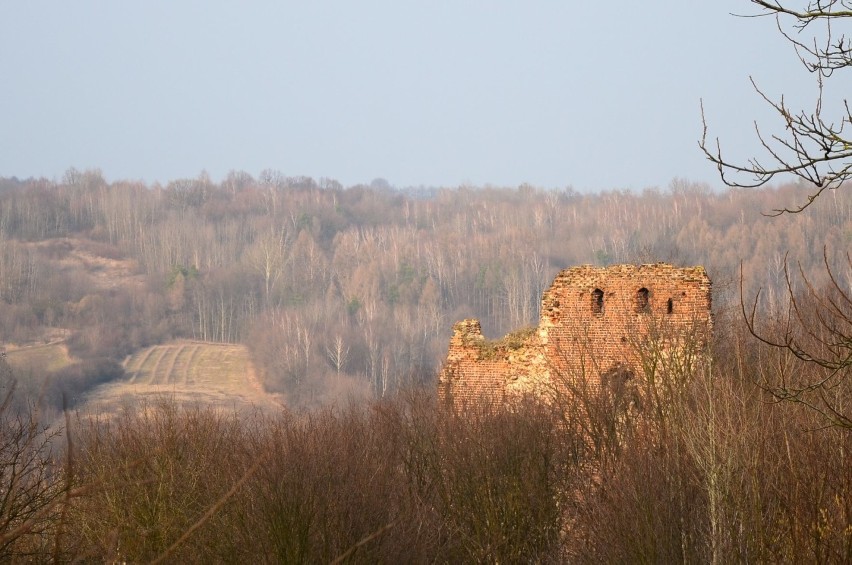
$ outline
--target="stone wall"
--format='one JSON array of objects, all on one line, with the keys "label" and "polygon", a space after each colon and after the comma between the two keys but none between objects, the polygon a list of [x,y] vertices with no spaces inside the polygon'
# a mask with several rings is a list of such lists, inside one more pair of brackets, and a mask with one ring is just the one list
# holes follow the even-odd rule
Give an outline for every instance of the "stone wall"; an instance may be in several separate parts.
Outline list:
[{"label": "stone wall", "polygon": [[580,377],[596,383],[615,371],[632,375],[643,375],[651,347],[660,355],[670,355],[676,351],[699,351],[707,342],[712,328],[711,307],[711,283],[703,267],[678,268],[664,263],[643,265],[619,265],[608,267],[581,266],[562,270],[542,297],[540,321],[538,327],[508,335],[497,342],[484,339],[478,320],[464,320],[455,324],[446,361],[439,377],[439,397],[456,405],[482,400],[503,401],[512,395],[550,391]]}]

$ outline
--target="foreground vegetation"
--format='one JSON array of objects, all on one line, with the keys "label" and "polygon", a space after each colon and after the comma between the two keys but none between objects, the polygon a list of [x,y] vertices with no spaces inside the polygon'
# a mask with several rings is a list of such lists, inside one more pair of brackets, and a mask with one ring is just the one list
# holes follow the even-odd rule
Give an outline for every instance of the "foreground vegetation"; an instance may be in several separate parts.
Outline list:
[{"label": "foreground vegetation", "polygon": [[[783,353],[757,344],[726,323],[709,358],[695,365],[662,363],[651,379],[624,389],[562,397],[550,405],[528,399],[510,407],[478,405],[456,413],[437,405],[433,394],[408,392],[386,399],[301,412],[231,413],[204,407],[186,408],[165,401],[127,409],[115,417],[70,416],[64,432],[44,433],[32,413],[16,413],[4,405],[0,451],[4,499],[0,511],[0,558],[42,560],[79,558],[115,561],[348,562],[849,562],[852,557],[852,433],[828,426],[818,413],[795,404],[776,402],[758,383],[785,360]],[[803,363],[796,371],[815,371]]]},{"label": "foreground vegetation", "polygon": [[[835,190],[801,214],[768,219],[759,214],[797,200],[797,186],[719,193],[678,180],[666,191],[588,195],[527,187],[394,192],[383,186],[342,188],[332,181],[234,173],[217,185],[205,176],[154,186],[104,180],[99,173],[70,171],[62,181],[0,179],[0,343],[11,344],[0,367],[0,559],[145,561],[326,562],[340,558],[350,562],[607,562],[852,561],[852,433],[827,424],[844,422],[852,402],[849,374],[849,272],[844,254],[852,240],[852,195]],[[470,406],[458,415],[436,405],[433,381],[454,320],[477,316],[491,336],[536,322],[541,292],[559,268],[579,263],[658,262],[706,265],[714,283],[715,342],[701,363],[687,366],[651,358],[652,380],[598,393],[573,374],[574,393],[544,405],[531,399],[514,407]],[[237,413],[164,401],[99,415],[77,414],[93,387],[144,376],[146,361],[172,376],[191,351],[164,346],[177,338],[247,345],[265,391],[283,393],[290,409]],[[747,316],[742,316],[737,282],[740,266]],[[349,404],[332,401],[348,395],[362,400]],[[766,340],[754,340],[744,321]]]}]

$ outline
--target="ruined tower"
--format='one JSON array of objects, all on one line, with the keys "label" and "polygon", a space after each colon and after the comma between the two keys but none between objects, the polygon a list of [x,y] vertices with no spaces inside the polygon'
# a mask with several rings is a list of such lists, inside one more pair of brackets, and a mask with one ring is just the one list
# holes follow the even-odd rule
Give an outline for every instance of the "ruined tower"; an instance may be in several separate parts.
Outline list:
[{"label": "ruined tower", "polygon": [[712,326],[711,309],[711,282],[703,267],[680,268],[663,263],[640,265],[619,265],[608,267],[580,266],[562,270],[542,298],[540,319],[537,327],[512,333],[497,341],[485,340],[478,320],[464,320],[454,325],[447,358],[439,376],[439,398],[456,405],[479,400],[500,401],[519,394],[552,392],[571,380],[581,378],[597,384],[615,374],[643,377],[651,352],[659,359],[691,355],[703,350],[709,339]]}]

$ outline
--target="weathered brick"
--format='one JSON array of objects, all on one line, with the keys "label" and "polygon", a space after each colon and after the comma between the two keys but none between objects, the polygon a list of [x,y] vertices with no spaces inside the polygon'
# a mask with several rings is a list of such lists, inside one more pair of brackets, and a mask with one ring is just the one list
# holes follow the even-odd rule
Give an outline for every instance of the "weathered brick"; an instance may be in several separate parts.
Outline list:
[{"label": "weathered brick", "polygon": [[712,328],[711,305],[711,282],[703,267],[678,268],[664,263],[639,265],[619,265],[608,267],[580,266],[562,270],[542,297],[540,321],[537,327],[519,335],[510,334],[501,340],[492,342],[483,338],[478,320],[463,320],[455,324],[446,361],[439,375],[439,395],[444,401],[458,405],[481,400],[502,401],[514,395],[554,389],[560,382],[580,375],[599,383],[602,376],[613,370],[628,370],[635,375],[643,375],[643,349],[652,341],[665,355],[677,348],[701,349],[707,341]]}]

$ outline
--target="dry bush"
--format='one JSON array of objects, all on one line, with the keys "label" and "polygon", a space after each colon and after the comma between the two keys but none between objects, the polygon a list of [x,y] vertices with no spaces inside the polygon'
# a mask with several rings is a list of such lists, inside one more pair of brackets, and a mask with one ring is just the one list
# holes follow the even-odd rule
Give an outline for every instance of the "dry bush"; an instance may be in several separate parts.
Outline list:
[{"label": "dry bush", "polygon": [[262,529],[247,516],[244,535],[260,548],[265,558],[288,562],[323,562],[344,555],[354,562],[515,561],[531,557],[546,561],[558,551],[560,516],[558,508],[559,462],[550,414],[528,410],[513,412],[485,409],[467,411],[464,416],[440,413],[433,397],[419,394],[412,398],[338,410],[330,409],[298,415],[289,414],[263,420],[252,435],[259,451],[276,453],[247,489]]},{"label": "dry bush", "polygon": [[226,414],[212,409],[182,408],[168,402],[125,412],[115,418],[82,422],[72,447],[77,495],[63,520],[62,464],[32,467],[50,471],[30,475],[47,520],[15,541],[15,555],[44,560],[58,556],[138,562],[165,558],[170,561],[407,563],[436,562],[849,562],[852,557],[852,478],[848,472],[852,437],[838,429],[823,429],[818,414],[776,401],[756,383],[766,361],[753,342],[736,342],[743,334],[731,333],[713,358],[681,368],[660,364],[655,393],[591,388],[571,406],[522,400],[510,406],[472,405],[455,412],[444,410],[432,394],[413,394],[386,400],[300,412]]},{"label": "dry bush", "polygon": [[0,357],[0,561],[43,560],[51,557],[55,559],[65,556],[58,542],[66,503],[71,491],[69,475],[65,473],[66,462],[57,458],[61,452],[61,431],[57,428],[50,429],[39,421],[38,414],[31,404],[14,403],[15,384],[13,372],[4,358]]},{"label": "dry bush", "polygon": [[341,557],[348,562],[523,561],[558,561],[563,514],[560,507],[565,463],[551,413],[532,405],[512,411],[481,406],[462,415],[440,413],[433,396],[416,395],[408,399],[298,413],[228,417],[210,410],[183,410],[166,403],[120,416],[117,420],[89,423],[81,434],[78,459],[79,481],[97,485],[91,495],[74,504],[71,537],[84,540],[72,549],[85,556],[143,562],[165,554],[171,559],[268,562],[330,562]]},{"label": "dry bush", "polygon": [[[245,444],[244,429],[236,416],[200,408],[182,409],[172,403],[163,401],[152,406],[129,408],[113,419],[82,421],[81,426],[78,459],[78,482],[95,486],[90,496],[81,499],[74,505],[71,538],[81,540],[76,550],[84,555],[108,559],[149,561],[161,555],[186,533],[239,479],[252,463],[252,454],[241,448]],[[232,529],[230,508],[224,505],[193,535],[171,554],[171,559],[196,561],[239,560],[249,548],[241,547],[232,536],[221,534]]]},{"label": "dry bush", "polygon": [[669,386],[669,374],[657,373],[652,380],[636,383],[634,376],[614,389],[608,381],[598,387],[588,378],[576,378],[571,391],[571,405],[566,412],[566,425],[583,439],[575,453],[582,474],[570,503],[566,550],[573,560],[579,562],[698,562],[706,560],[702,530],[706,501],[697,468],[678,433],[683,429],[674,403],[682,400],[681,394],[671,395],[680,387]]},{"label": "dry bush", "polygon": [[50,432],[40,425],[32,413],[14,414],[4,406],[0,415],[0,561],[43,559],[56,553],[55,540],[59,531],[67,484],[62,462],[55,461],[52,456],[52,446],[60,432]]},{"label": "dry bush", "polygon": [[558,562],[562,560],[560,544],[564,517],[562,509],[572,488],[569,478],[574,476],[570,453],[563,448],[571,443],[559,437],[567,431],[558,427],[558,420],[546,405],[529,398],[510,407],[475,405],[457,413],[443,414],[437,425],[437,452],[431,466],[434,504],[438,511],[442,537],[442,558],[454,562]]},{"label": "dry bush", "polygon": [[289,413],[257,420],[253,423],[252,448],[255,452],[270,455],[247,488],[241,537],[259,549],[259,558],[279,562],[329,562],[375,533],[373,542],[363,546],[357,554],[358,559],[372,561],[378,559],[397,536],[393,528],[401,518],[397,494],[402,481],[387,433],[366,410],[354,406],[344,409],[325,409],[296,415]]},{"label": "dry bush", "polygon": [[[744,339],[746,328],[724,328],[714,355],[693,366],[686,378],[681,368],[662,365],[654,376],[661,395],[646,395],[613,442],[612,426],[603,425],[618,414],[604,410],[585,410],[585,432],[591,436],[585,460],[591,470],[588,490],[581,492],[572,511],[567,549],[578,562],[848,562],[852,554],[852,476],[848,471],[852,434],[826,427],[818,414],[803,407],[781,403],[761,386],[763,372],[771,368],[774,357],[752,340]],[[585,405],[606,407],[605,396],[586,398]]]},{"label": "dry bush", "polygon": [[819,284],[805,273],[801,265],[795,270],[785,262],[786,305],[758,314],[759,292],[748,306],[742,301],[742,310],[748,330],[759,343],[758,348],[770,354],[766,358],[771,361],[759,367],[763,385],[779,400],[800,404],[820,413],[830,425],[852,429],[852,346],[852,294],[846,281],[841,276],[852,269],[852,256],[846,254],[846,265],[832,267],[826,247],[823,251],[824,268],[823,283]]}]

